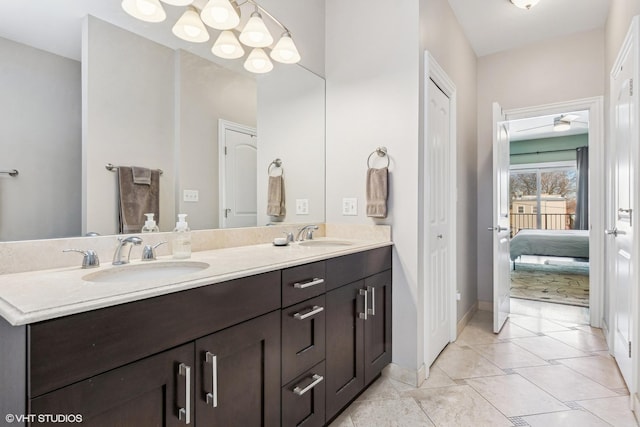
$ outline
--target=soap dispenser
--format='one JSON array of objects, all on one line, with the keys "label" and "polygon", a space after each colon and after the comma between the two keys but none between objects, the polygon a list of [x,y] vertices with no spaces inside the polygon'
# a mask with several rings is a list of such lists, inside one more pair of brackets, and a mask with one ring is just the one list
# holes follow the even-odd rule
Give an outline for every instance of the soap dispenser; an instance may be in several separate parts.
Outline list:
[{"label": "soap dispenser", "polygon": [[173,234],[172,247],[173,259],[183,259],[190,258],[191,254],[191,234],[186,219],[187,214],[178,214],[178,220]]},{"label": "soap dispenser", "polygon": [[144,233],[151,232],[159,232],[159,228],[156,223],[154,219],[154,213],[146,213],[145,215],[147,218],[145,222],[145,224],[141,231]]}]

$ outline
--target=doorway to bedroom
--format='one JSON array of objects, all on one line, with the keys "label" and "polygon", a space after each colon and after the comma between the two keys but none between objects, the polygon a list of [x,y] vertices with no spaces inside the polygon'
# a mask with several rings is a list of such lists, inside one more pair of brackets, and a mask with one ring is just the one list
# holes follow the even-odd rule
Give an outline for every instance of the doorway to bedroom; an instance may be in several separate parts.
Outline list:
[{"label": "doorway to bedroom", "polygon": [[589,258],[589,110],[581,110],[508,121],[510,153],[509,188],[509,205],[512,312],[524,311],[526,315],[533,310],[538,314],[545,311],[557,317],[560,313],[569,318],[589,322],[590,277]]}]

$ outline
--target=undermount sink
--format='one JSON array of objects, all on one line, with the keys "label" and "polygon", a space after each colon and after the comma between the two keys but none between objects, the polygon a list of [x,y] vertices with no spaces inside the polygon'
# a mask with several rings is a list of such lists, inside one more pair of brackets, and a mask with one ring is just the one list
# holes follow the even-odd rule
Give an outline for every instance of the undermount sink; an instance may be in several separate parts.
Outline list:
[{"label": "undermount sink", "polygon": [[298,243],[300,246],[321,247],[332,247],[349,246],[354,244],[348,241],[338,240],[306,240]]},{"label": "undermount sink", "polygon": [[106,270],[96,272],[83,276],[83,280],[91,282],[108,283],[145,281],[177,278],[198,272],[209,267],[209,263],[186,261],[175,261],[173,262],[149,262],[144,264],[140,264],[114,267]]}]

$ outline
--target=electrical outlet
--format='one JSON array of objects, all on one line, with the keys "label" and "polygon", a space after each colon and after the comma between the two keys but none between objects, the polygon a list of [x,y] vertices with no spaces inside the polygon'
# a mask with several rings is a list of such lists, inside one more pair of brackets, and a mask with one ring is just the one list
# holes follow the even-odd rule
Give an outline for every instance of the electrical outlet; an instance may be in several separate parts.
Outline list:
[{"label": "electrical outlet", "polygon": [[342,212],[343,216],[356,216],[357,214],[357,198],[343,198],[342,208]]},{"label": "electrical outlet", "polygon": [[186,202],[198,202],[199,200],[199,194],[198,190],[183,190],[183,201]]},{"label": "electrical outlet", "polygon": [[308,215],[309,213],[309,200],[307,199],[296,199],[296,214],[299,215]]}]

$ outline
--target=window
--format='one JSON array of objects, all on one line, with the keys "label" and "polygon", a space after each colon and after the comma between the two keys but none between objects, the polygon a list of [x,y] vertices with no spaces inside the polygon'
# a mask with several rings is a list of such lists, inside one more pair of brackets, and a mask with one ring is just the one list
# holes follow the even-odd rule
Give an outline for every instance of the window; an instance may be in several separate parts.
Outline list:
[{"label": "window", "polygon": [[520,214],[524,213],[524,206],[518,206],[518,210],[517,208],[519,214]]},{"label": "window", "polygon": [[538,211],[537,206],[533,206],[532,209],[532,213],[536,214]]}]

